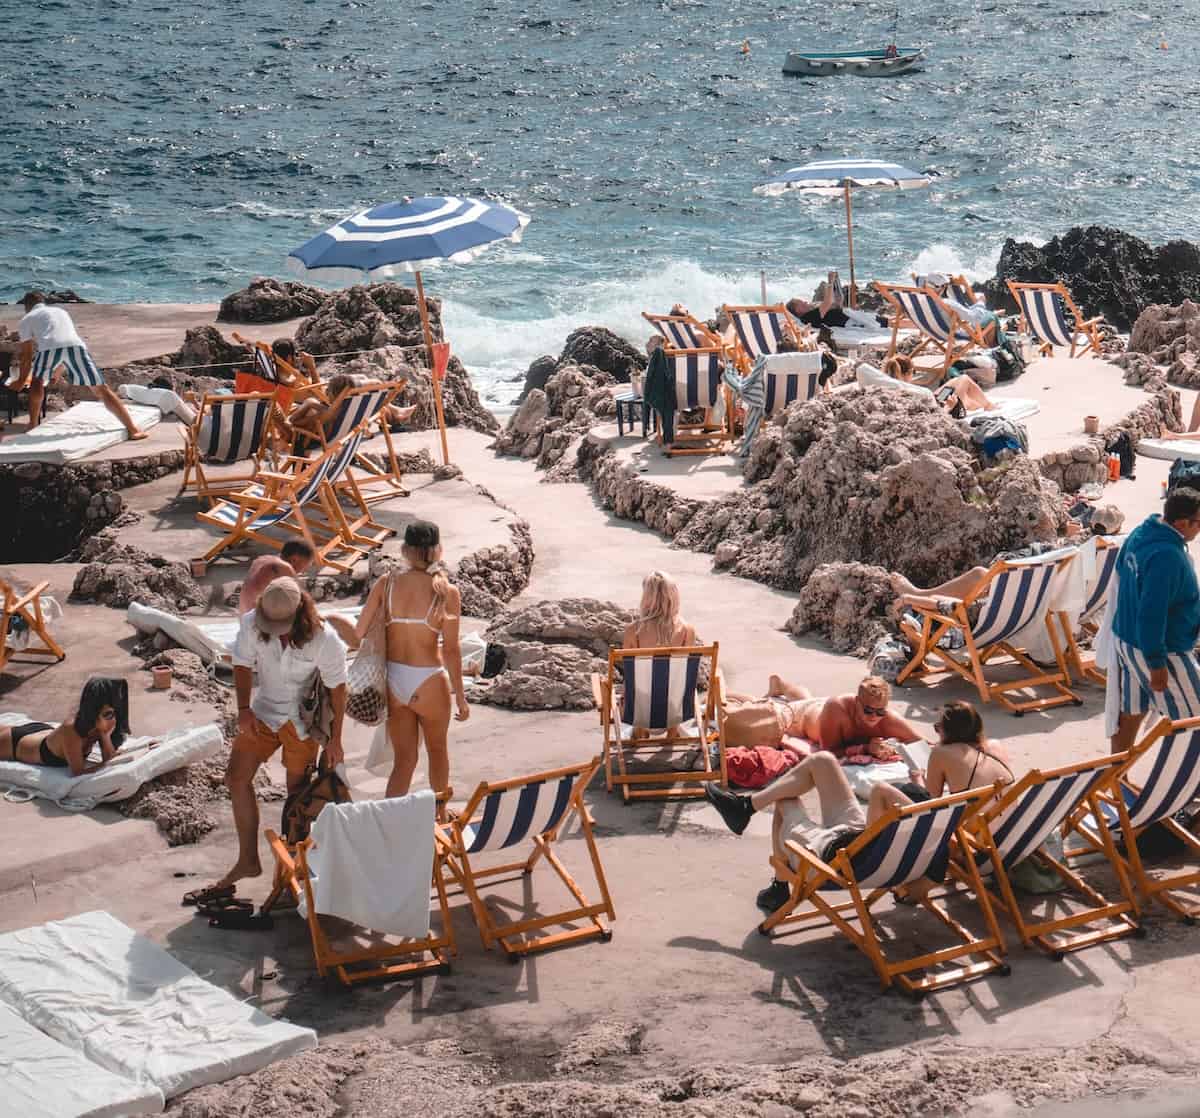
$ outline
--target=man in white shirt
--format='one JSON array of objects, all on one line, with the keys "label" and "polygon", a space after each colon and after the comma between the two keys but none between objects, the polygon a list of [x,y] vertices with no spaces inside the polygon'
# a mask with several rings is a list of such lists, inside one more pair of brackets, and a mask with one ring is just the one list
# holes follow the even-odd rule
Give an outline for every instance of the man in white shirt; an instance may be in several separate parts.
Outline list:
[{"label": "man in white shirt", "polygon": [[233,868],[213,885],[185,895],[184,903],[206,906],[233,897],[237,881],[262,875],[258,849],[259,812],[253,782],[259,767],[281,749],[289,793],[301,787],[307,769],[317,761],[319,746],[303,724],[300,703],[317,673],[329,692],[334,721],[324,750],[330,763],[335,766],[344,760],[341,738],[346,703],[346,648],[330,626],[323,623],[312,599],[293,577],[280,577],[268,584],[259,596],[255,609],[243,614],[232,654],[238,706],[238,732],[233,743],[226,774],[239,844],[239,857]]},{"label": "man in white shirt", "polygon": [[125,427],[131,440],[145,439],[148,435],[137,427],[121,400],[107,385],[67,312],[60,307],[47,305],[45,295],[38,291],[29,291],[22,299],[26,312],[18,324],[20,373],[12,391],[30,390],[30,429],[37,426],[41,419],[45,389],[52,379],[60,379],[64,373],[71,384],[90,388],[93,394]]}]

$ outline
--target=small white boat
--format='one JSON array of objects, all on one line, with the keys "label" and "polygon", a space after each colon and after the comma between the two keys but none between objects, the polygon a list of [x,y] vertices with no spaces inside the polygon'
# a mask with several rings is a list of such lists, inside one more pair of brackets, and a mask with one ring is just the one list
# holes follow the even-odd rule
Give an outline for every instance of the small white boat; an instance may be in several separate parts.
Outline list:
[{"label": "small white boat", "polygon": [[871,77],[895,76],[911,69],[925,58],[925,49],[921,47],[901,47],[891,46],[886,48],[833,52],[788,52],[783,68],[783,73],[790,76],[810,77],[844,75]]}]

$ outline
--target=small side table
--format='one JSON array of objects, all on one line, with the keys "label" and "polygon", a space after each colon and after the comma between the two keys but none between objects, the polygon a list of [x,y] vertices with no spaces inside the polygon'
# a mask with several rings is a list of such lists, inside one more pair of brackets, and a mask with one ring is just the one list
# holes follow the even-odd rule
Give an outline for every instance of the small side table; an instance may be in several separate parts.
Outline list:
[{"label": "small side table", "polygon": [[641,395],[636,395],[631,391],[615,395],[616,414],[619,436],[624,437],[624,426],[627,421],[632,433],[636,420],[639,407],[641,415],[642,438],[647,437],[648,431],[650,409]]}]

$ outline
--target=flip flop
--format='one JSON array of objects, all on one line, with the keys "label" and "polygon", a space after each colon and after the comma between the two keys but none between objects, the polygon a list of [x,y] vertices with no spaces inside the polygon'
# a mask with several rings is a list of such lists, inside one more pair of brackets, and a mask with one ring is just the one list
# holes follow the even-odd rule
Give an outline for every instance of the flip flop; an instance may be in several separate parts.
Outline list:
[{"label": "flip flop", "polygon": [[222,914],[227,912],[248,911],[252,912],[254,908],[253,902],[235,897],[221,897],[197,905],[197,914],[204,916],[213,916]]},{"label": "flip flop", "polygon": [[195,906],[210,903],[221,898],[233,897],[236,890],[236,884],[222,885],[215,884],[195,890],[185,893],[181,901],[181,906]]}]

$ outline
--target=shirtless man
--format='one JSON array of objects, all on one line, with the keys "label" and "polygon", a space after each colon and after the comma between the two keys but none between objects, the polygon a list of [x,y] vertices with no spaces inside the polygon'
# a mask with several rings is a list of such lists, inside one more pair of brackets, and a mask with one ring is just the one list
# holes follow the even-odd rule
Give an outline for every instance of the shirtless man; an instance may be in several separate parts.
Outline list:
[{"label": "shirtless man", "polygon": [[891,693],[890,685],[878,677],[867,677],[860,685],[856,694],[816,699],[808,689],[771,675],[765,699],[730,693],[726,706],[725,733],[727,746],[752,748],[761,745],[778,747],[785,736],[805,738],[825,750],[838,751],[851,744],[867,744],[876,739],[894,739],[904,742],[918,741],[921,736],[907,721],[886,709]]},{"label": "shirtless man", "polygon": [[279,556],[261,556],[255,559],[250,567],[240,592],[238,611],[239,617],[255,608],[260,595],[269,583],[280,577],[301,577],[308,571],[315,559],[314,548],[303,539],[289,541],[283,545]]}]

